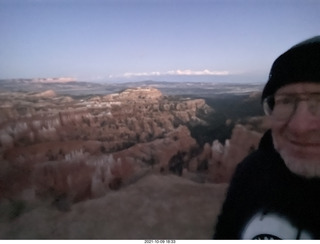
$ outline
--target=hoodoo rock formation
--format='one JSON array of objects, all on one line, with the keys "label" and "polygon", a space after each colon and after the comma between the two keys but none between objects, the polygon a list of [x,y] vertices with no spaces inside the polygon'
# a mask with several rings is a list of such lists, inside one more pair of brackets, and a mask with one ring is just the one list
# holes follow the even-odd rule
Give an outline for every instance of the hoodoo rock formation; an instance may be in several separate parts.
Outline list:
[{"label": "hoodoo rock formation", "polygon": [[111,189],[119,189],[121,185],[129,182],[143,174],[150,169],[170,171],[169,163],[172,158],[179,153],[185,155],[180,165],[185,168],[190,158],[192,149],[197,147],[196,141],[191,137],[188,126],[207,123],[197,116],[198,111],[206,115],[214,111],[201,99],[174,99],[163,96],[159,90],[147,87],[143,88],[127,89],[120,93],[94,97],[86,99],[74,99],[63,96],[58,96],[52,91],[48,91],[37,94],[15,93],[15,98],[8,103],[8,93],[3,93],[0,99],[5,100],[7,104],[1,106],[0,111],[2,120],[0,130],[1,176],[0,181],[2,197],[8,197],[17,196],[26,189],[32,188],[36,196],[49,197],[56,199],[62,196],[72,202],[84,200],[89,198],[101,196]]},{"label": "hoodoo rock formation", "polygon": [[231,139],[226,141],[224,147],[219,141],[214,141],[211,148],[211,156],[209,166],[209,178],[215,182],[229,182],[236,167],[238,163],[242,161],[247,155],[257,149],[261,138],[263,134],[253,131],[251,131],[240,125],[236,125],[233,130]]},{"label": "hoodoo rock formation", "polygon": [[168,174],[172,173],[181,176],[193,174],[197,175],[202,174],[201,182],[228,182],[237,164],[250,152],[256,148],[262,134],[238,125],[234,127],[231,139],[227,140],[224,145],[217,141],[200,146],[190,133],[194,126],[207,125],[206,116],[215,116],[215,110],[207,105],[204,99],[195,99],[165,96],[157,89],[149,87],[127,89],[121,92],[107,95],[87,97],[82,98],[58,95],[52,90],[39,93],[5,92],[0,93],[0,155],[1,159],[0,170],[0,199],[26,198],[24,192],[29,191],[31,198],[50,199],[59,210],[68,210],[73,203],[103,196],[112,190],[118,190],[137,181],[149,172]]}]

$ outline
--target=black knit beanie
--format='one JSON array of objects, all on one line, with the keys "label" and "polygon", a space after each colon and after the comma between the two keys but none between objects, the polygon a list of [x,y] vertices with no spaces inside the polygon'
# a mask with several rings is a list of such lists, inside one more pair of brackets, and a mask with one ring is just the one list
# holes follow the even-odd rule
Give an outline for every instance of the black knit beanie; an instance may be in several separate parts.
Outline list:
[{"label": "black knit beanie", "polygon": [[274,62],[271,68],[268,81],[264,88],[262,95],[262,101],[267,97],[274,94],[280,88],[286,85],[294,83],[307,82],[315,82],[320,84],[320,36],[316,36],[300,43],[294,46],[277,58]]}]

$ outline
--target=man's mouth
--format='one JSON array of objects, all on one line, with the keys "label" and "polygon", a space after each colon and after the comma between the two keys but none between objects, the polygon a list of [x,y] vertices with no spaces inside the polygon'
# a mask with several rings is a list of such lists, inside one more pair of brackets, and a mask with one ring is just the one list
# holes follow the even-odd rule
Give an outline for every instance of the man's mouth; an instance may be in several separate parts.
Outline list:
[{"label": "man's mouth", "polygon": [[289,139],[289,142],[293,145],[299,147],[306,147],[304,148],[313,147],[319,147],[320,149],[320,143],[318,142],[307,141],[299,140],[295,140]]},{"label": "man's mouth", "polygon": [[288,140],[288,146],[287,148],[292,154],[298,156],[296,157],[301,157],[305,158],[305,157],[309,158],[311,156],[318,155],[320,158],[320,143],[312,141],[298,140],[294,140],[290,139],[292,140]]}]

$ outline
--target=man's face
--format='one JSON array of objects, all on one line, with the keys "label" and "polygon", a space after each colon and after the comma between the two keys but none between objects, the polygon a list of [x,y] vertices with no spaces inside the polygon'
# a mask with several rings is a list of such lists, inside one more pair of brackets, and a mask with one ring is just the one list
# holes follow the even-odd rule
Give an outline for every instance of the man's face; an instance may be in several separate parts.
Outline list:
[{"label": "man's face", "polygon": [[[272,125],[271,123],[273,140],[276,150],[280,153],[288,168],[293,172],[299,175],[307,177],[320,177],[320,112],[319,110],[320,84],[312,83],[296,83],[280,88],[275,95],[275,104],[274,111],[271,116]],[[289,116],[284,115],[288,107],[293,109]],[[297,105],[291,107],[287,104],[293,103]]]}]

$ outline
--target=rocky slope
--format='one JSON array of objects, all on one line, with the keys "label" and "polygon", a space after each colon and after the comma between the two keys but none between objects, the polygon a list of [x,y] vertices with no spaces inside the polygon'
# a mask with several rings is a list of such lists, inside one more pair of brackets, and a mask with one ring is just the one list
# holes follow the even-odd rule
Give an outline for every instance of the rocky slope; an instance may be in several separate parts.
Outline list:
[{"label": "rocky slope", "polygon": [[14,214],[13,205],[8,202],[0,202],[0,220],[0,239],[126,239],[211,239],[213,234],[213,228],[222,203],[227,185],[223,184],[216,185],[212,184],[198,184],[183,178],[170,175],[161,175],[151,173],[136,183],[124,188],[120,191],[114,191],[103,197],[74,204],[71,211],[65,212],[59,212],[42,203],[36,202],[29,203],[25,208],[25,213],[18,218],[12,220],[9,213]]}]

